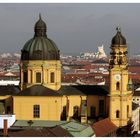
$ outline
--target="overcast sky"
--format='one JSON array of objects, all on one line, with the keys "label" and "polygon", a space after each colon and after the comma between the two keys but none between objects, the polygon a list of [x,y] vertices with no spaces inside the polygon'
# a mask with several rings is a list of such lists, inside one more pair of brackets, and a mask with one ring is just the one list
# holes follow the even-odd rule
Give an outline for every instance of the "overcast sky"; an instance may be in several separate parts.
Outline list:
[{"label": "overcast sky", "polygon": [[20,51],[26,42],[27,41],[34,36],[34,25],[36,21],[37,21],[41,12],[42,18],[46,23],[47,25],[47,36],[53,40],[57,45],[61,52],[62,53],[79,53],[85,51],[97,51],[97,47],[104,44],[106,53],[109,53],[110,49],[109,49],[112,37],[116,34],[116,26],[120,25],[123,36],[124,35],[129,46],[129,50],[131,54],[140,53],[140,4],[97,4],[93,3],[89,4],[75,4],[77,3],[71,4],[46,4],[48,3],[42,4],[7,4],[2,4],[1,2],[0,7],[0,52],[16,52],[20,53]]}]

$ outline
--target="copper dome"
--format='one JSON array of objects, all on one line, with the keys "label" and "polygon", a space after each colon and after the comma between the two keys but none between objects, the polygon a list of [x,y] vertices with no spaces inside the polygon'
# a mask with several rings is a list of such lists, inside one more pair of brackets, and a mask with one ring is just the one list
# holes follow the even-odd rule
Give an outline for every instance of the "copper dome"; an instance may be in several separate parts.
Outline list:
[{"label": "copper dome", "polygon": [[54,42],[55,41],[53,41],[47,37],[46,32],[47,27],[46,26],[45,22],[41,19],[41,15],[40,14],[39,19],[36,23],[34,28],[35,30],[35,34],[33,38],[26,42],[22,50],[21,51],[21,60],[59,60],[60,58],[59,50]]},{"label": "copper dome", "polygon": [[113,37],[111,45],[113,46],[111,47],[117,46],[121,46],[119,45],[123,46],[121,45],[126,45],[126,41],[125,37],[122,36],[121,31],[119,27],[116,28],[117,32],[116,35]]}]

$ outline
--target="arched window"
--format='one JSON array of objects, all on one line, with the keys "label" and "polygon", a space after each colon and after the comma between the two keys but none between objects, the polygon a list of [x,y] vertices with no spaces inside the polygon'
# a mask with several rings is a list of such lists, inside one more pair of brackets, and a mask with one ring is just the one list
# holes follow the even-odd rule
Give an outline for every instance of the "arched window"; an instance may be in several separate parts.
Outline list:
[{"label": "arched window", "polygon": [[26,83],[28,82],[28,75],[27,71],[24,71],[23,76],[23,82]]},{"label": "arched window", "polygon": [[41,74],[42,73],[38,72],[36,74],[36,83],[41,83]]},{"label": "arched window", "polygon": [[40,105],[34,105],[33,108],[33,117],[36,118],[40,118]]},{"label": "arched window", "polygon": [[120,112],[118,109],[116,112],[116,118],[119,118]]},{"label": "arched window", "polygon": [[73,118],[77,119],[78,117],[78,106],[74,106],[73,109]]},{"label": "arched window", "polygon": [[99,100],[99,115],[103,116],[105,113],[105,105],[104,100]]},{"label": "arched window", "polygon": [[96,108],[93,106],[91,106],[90,109],[90,117],[94,118],[96,115]]},{"label": "arched window", "polygon": [[67,114],[66,106],[63,106],[63,108],[61,116],[61,120],[66,120]]},{"label": "arched window", "polygon": [[116,90],[120,90],[120,83],[118,81],[116,84]]},{"label": "arched window", "polygon": [[54,83],[55,79],[54,72],[51,72],[50,75],[50,82],[53,83]]}]

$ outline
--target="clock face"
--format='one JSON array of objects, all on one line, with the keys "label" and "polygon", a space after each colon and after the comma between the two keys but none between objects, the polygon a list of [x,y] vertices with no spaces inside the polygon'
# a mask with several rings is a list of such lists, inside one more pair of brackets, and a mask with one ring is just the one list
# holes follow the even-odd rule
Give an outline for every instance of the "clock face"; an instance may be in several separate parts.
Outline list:
[{"label": "clock face", "polygon": [[121,78],[120,74],[115,74],[115,80],[119,81]]}]

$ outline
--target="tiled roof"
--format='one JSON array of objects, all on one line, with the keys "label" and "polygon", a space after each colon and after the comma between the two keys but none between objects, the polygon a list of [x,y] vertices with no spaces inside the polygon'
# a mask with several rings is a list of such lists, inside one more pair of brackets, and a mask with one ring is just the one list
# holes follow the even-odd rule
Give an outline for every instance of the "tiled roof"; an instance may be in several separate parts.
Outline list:
[{"label": "tiled roof", "polygon": [[75,137],[90,137],[94,135],[94,131],[92,129],[90,125],[86,124],[82,124],[78,122],[70,122],[60,125],[61,127],[69,131],[70,135],[71,134]]},{"label": "tiled roof", "polygon": [[63,95],[85,95],[82,91],[78,90],[75,86],[61,86],[60,90],[58,92]]},{"label": "tiled roof", "polygon": [[13,86],[0,86],[0,96],[6,95],[21,96],[55,96],[72,95],[91,95],[106,96],[109,92],[109,88],[108,86],[100,85],[75,85],[71,86],[67,85],[62,85],[60,89],[57,91],[50,89],[41,85],[34,85],[30,87],[25,89],[25,90],[20,91],[19,87]]},{"label": "tiled roof", "polygon": [[48,88],[41,85],[34,85],[30,87],[25,89],[26,90],[23,90],[17,94],[15,95],[18,96],[63,96],[61,95],[56,91]]},{"label": "tiled roof", "polygon": [[108,93],[109,91],[109,87],[108,86],[104,86],[103,84],[103,86],[99,85],[80,85],[78,86],[72,86],[74,87],[78,90],[79,90],[86,95],[96,95],[101,96],[99,95],[103,96],[102,95],[104,96],[110,93]]},{"label": "tiled roof", "polygon": [[99,137],[107,136],[108,134],[116,130],[117,130],[118,127],[109,120],[109,118],[105,118],[107,119],[104,119],[93,124],[92,127],[94,131],[96,136]]},{"label": "tiled roof", "polygon": [[134,96],[140,96],[140,91],[134,91],[133,97]]},{"label": "tiled roof", "polygon": [[9,132],[8,136],[11,137],[72,137],[72,135],[66,130],[59,126],[57,126],[50,128],[45,128],[47,127],[43,128],[39,127],[35,127],[23,129],[20,130],[20,129],[16,131],[11,131],[13,130],[9,131]]},{"label": "tiled roof", "polygon": [[107,64],[109,63],[105,60],[101,59],[96,59],[98,60],[93,61],[93,64],[104,64],[102,63]]},{"label": "tiled roof", "polygon": [[5,86],[0,86],[0,96],[9,95],[13,95],[17,94],[20,90],[19,87],[17,87],[13,85],[9,85]]}]

